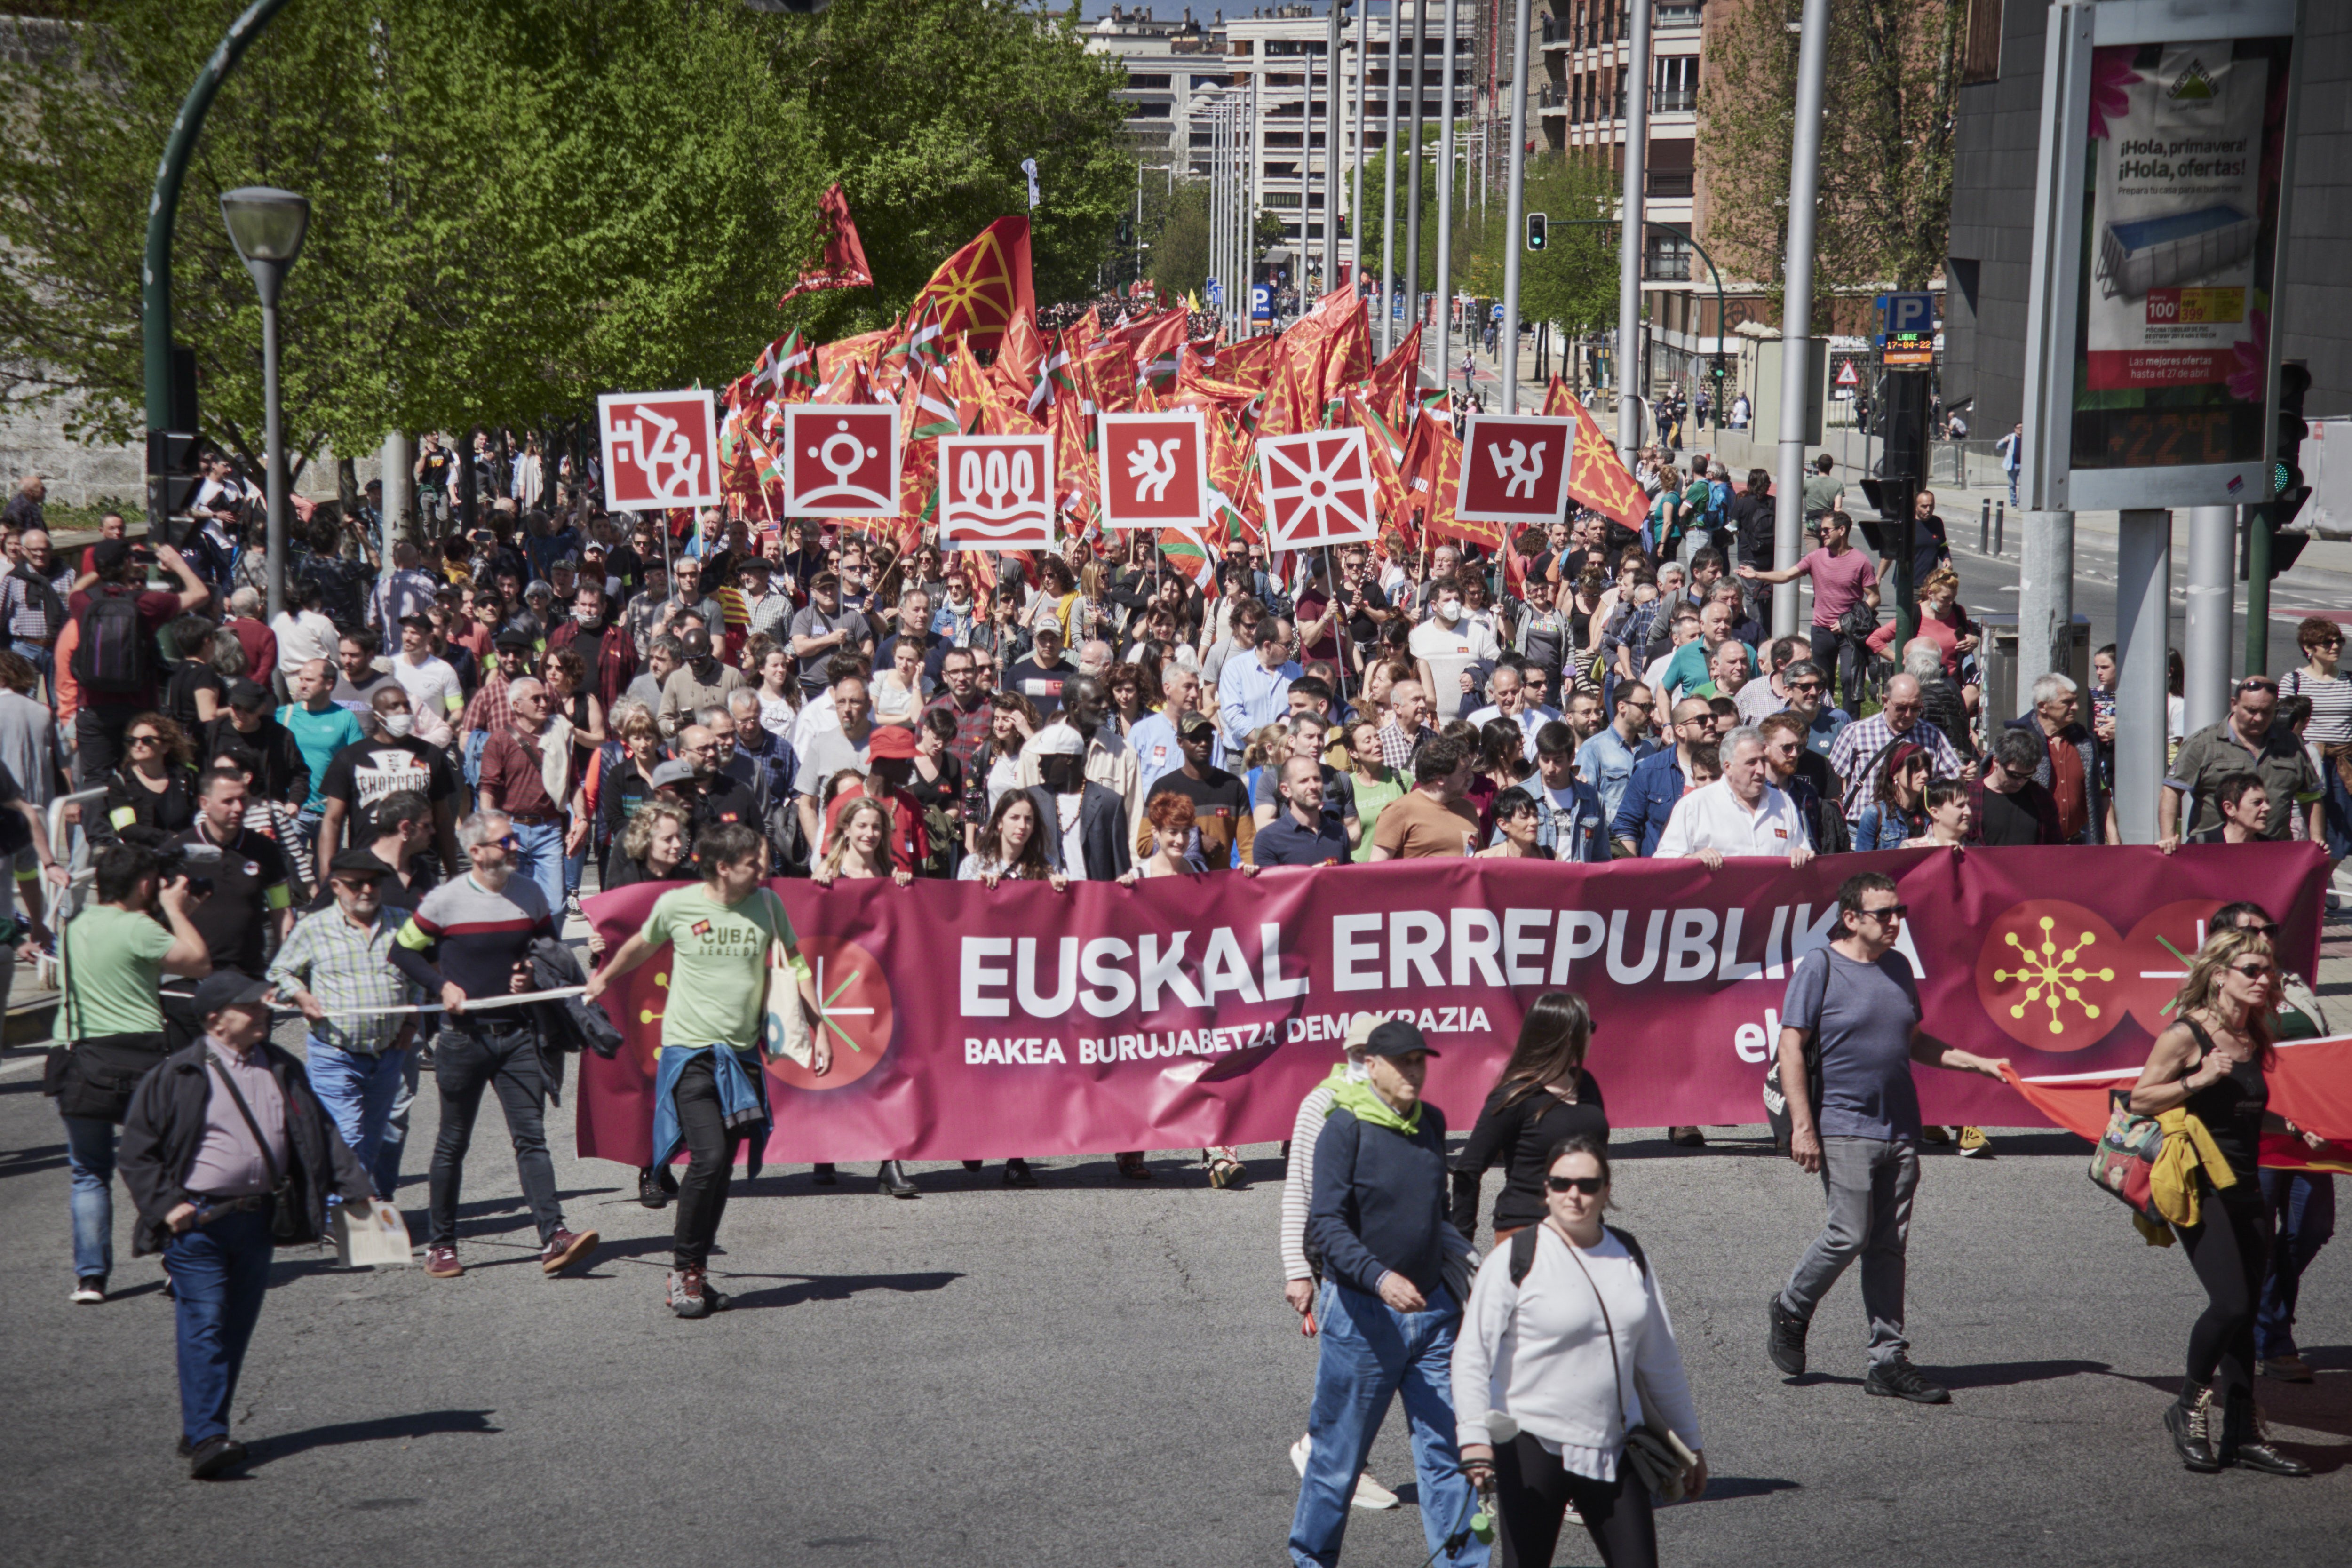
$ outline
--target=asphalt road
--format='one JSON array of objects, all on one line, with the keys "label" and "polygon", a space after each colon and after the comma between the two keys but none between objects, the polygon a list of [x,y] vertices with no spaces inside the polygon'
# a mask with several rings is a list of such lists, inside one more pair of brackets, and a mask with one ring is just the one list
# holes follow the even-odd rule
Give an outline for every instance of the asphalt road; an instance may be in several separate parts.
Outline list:
[{"label": "asphalt road", "polygon": [[[177,1428],[171,1314],[153,1259],[127,1261],[128,1205],[119,1203],[117,1296],[102,1308],[68,1306],[68,1184],[58,1123],[23,1058],[0,1068],[0,1319],[10,1326],[0,1377],[5,1555],[16,1564],[504,1563],[768,1561],[815,1565],[1158,1568],[1280,1561],[1297,1486],[1284,1452],[1304,1426],[1315,1358],[1278,1295],[1278,1150],[1252,1148],[1247,1190],[1214,1192],[1181,1152],[1157,1155],[1150,1186],[1117,1181],[1108,1158],[1043,1162],[1043,1188],[1016,1193],[954,1166],[919,1166],[923,1199],[894,1203],[857,1179],[821,1191],[799,1167],[739,1184],[714,1274],[739,1309],[701,1323],[673,1320],[661,1305],[670,1217],[634,1203],[632,1172],[572,1157],[568,1115],[551,1124],[567,1215],[604,1232],[604,1247],[577,1278],[542,1278],[498,1115],[486,1108],[470,1162],[459,1280],[333,1269],[305,1251],[278,1263],[234,1416],[257,1461],[240,1480],[192,1484],[171,1452]],[[1751,1129],[1719,1132],[1707,1152],[1673,1150],[1654,1129],[1621,1131],[1617,1218],[1643,1238],[1676,1318],[1717,1481],[1708,1499],[1662,1517],[1664,1559],[1675,1563],[2205,1562],[2257,1552],[2267,1568],[2342,1563],[2352,1500],[2352,1253],[2334,1247],[2307,1279],[2302,1337],[2320,1382],[2264,1389],[2280,1436],[2323,1473],[2305,1482],[2181,1471],[2158,1425],[2202,1298],[2179,1252],[2145,1247],[2118,1206],[2087,1189],[2081,1142],[2051,1131],[2000,1134],[1994,1162],[1930,1157],[1913,1231],[1910,1326],[1919,1363],[1957,1390],[1949,1408],[1916,1408],[1862,1394],[1862,1318],[1851,1277],[1825,1304],[1812,1340],[1818,1373],[1790,1384],[1763,1357],[1763,1303],[1821,1222],[1819,1191]],[[1412,1568],[1426,1552],[1412,1508],[1353,1517],[1347,1562]],[[1373,1454],[1374,1473],[1412,1491],[1402,1423],[1393,1414]],[[1576,1534],[1557,1561],[1597,1561]],[[425,1197],[414,1154],[404,1203]]]}]

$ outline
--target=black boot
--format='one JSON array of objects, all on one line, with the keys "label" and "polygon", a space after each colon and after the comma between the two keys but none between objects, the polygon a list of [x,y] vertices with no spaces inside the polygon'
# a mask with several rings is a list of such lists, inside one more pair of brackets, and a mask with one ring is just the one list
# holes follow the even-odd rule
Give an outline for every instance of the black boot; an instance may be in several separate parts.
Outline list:
[{"label": "black boot", "polygon": [[638,1189],[638,1201],[648,1209],[659,1209],[667,1205],[671,1194],[666,1189],[660,1173],[655,1168],[640,1168]]},{"label": "black boot", "polygon": [[823,1186],[832,1186],[837,1184],[837,1173],[835,1164],[829,1163],[818,1163],[814,1166],[812,1177],[813,1184]]},{"label": "black boot", "polygon": [[2299,1478],[2313,1475],[2312,1467],[2282,1452],[2269,1441],[2249,1388],[2232,1388],[2223,1404],[2223,1430],[2218,1458],[2220,1463],[2284,1477]]},{"label": "black boot", "polygon": [[1024,1157],[1013,1157],[1007,1160],[1003,1175],[1003,1184],[1009,1187],[1033,1188],[1038,1185],[1037,1178]]},{"label": "black boot", "polygon": [[2221,1414],[2216,1408],[2211,1387],[2184,1382],[2176,1403],[2165,1410],[2164,1422],[2185,1468],[2199,1473],[2214,1473],[2222,1468],[2214,1439],[2221,1423]]},{"label": "black boot", "polygon": [[898,1161],[894,1159],[882,1162],[878,1175],[878,1190],[883,1194],[896,1198],[911,1199],[919,1197],[919,1191]]}]

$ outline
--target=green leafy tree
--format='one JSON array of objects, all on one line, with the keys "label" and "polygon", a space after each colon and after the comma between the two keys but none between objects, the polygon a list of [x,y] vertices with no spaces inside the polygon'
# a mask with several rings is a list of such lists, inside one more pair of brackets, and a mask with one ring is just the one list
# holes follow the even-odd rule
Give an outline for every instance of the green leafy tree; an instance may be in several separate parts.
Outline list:
[{"label": "green leafy tree", "polygon": [[[362,6],[307,3],[288,6],[255,43],[216,99],[188,172],[174,232],[175,334],[197,354],[203,433],[249,457],[260,447],[259,319],[254,289],[222,229],[217,196],[237,184],[279,184],[310,197],[312,226],[280,307],[289,444],[365,450],[385,431],[499,424],[551,428],[582,416],[598,391],[727,381],[786,324],[856,330],[899,310],[940,261],[995,217],[1024,206],[1021,158],[1036,156],[1048,199],[1035,217],[1034,273],[1042,300],[1084,289],[1132,174],[1119,148],[1115,67],[1086,56],[1073,30],[999,0],[843,0],[817,19],[761,15],[725,0],[373,0]],[[19,404],[59,404],[72,436],[94,443],[130,440],[144,425],[139,272],[154,163],[190,82],[244,0],[89,0],[70,33],[21,34],[0,75],[16,121],[0,153],[0,374]],[[774,303],[816,251],[815,197],[835,178],[848,189],[877,286]]]},{"label": "green leafy tree", "polygon": [[[1828,290],[1882,285],[1923,288],[1942,266],[1948,237],[1959,35],[1968,0],[1832,0],[1816,245],[1816,298],[1826,321]],[[1763,280],[1777,301],[1784,280],[1785,230],[1798,43],[1793,0],[1758,0],[1732,11],[1709,47],[1709,68],[1702,84],[1699,118],[1700,156],[1708,172],[1706,240],[1727,272]]]},{"label": "green leafy tree", "polygon": [[1158,225],[1152,226],[1153,187],[1146,179],[1146,234],[1152,247],[1148,253],[1148,275],[1162,293],[1180,298],[1199,292],[1212,271],[1213,240],[1210,185],[1205,182],[1184,181],[1159,198]]}]

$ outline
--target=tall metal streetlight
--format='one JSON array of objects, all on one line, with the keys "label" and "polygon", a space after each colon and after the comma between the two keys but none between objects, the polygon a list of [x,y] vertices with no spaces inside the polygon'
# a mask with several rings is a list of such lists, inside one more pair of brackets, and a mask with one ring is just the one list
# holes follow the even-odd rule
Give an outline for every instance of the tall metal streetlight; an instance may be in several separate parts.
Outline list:
[{"label": "tall metal streetlight", "polygon": [[1401,0],[1390,0],[1390,35],[1386,77],[1386,115],[1383,147],[1384,176],[1381,320],[1381,353],[1384,358],[1394,347],[1396,252],[1397,148],[1402,37]]},{"label": "tall metal streetlight", "polygon": [[273,620],[285,610],[284,566],[288,549],[288,479],[282,433],[278,308],[283,279],[301,250],[310,217],[310,202],[299,195],[273,187],[249,186],[225,192],[219,200],[230,239],[256,281],[262,310],[268,482],[268,614]]}]

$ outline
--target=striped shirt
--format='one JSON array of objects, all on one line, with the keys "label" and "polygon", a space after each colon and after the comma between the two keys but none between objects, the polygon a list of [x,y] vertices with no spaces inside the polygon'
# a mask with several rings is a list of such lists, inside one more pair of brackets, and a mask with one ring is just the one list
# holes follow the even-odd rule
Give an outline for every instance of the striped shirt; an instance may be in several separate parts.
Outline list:
[{"label": "striped shirt", "polygon": [[2305,668],[2291,669],[2279,679],[2279,697],[2303,696],[2312,704],[2312,717],[2304,735],[2307,742],[2323,745],[2352,743],[2352,679],[2341,675],[2326,680],[2312,676]]},{"label": "striped shirt", "polygon": [[[402,923],[395,911],[382,909],[369,927],[354,927],[340,908],[330,907],[301,919],[268,969],[267,979],[282,993],[297,987],[315,994],[331,1016],[347,1008],[378,1008],[415,1004],[420,999],[418,991],[393,964],[390,955]],[[311,1038],[345,1052],[376,1055],[389,1047],[412,1019],[406,1015],[331,1017],[310,1026]]]},{"label": "striped shirt", "polygon": [[517,870],[497,892],[483,887],[471,873],[432,889],[400,931],[391,959],[408,977],[435,995],[443,983],[456,984],[470,1000],[509,994],[514,964],[527,959],[532,940],[559,935],[545,898],[535,880]]}]

